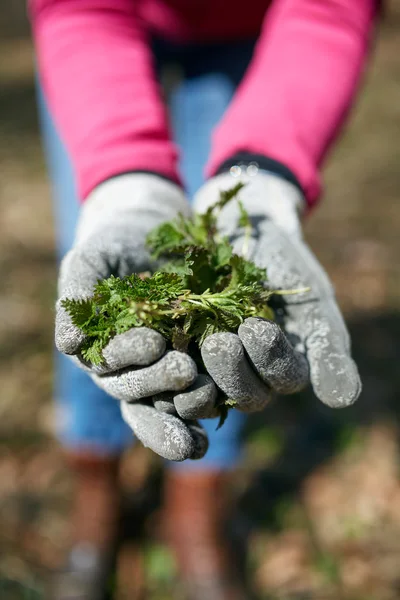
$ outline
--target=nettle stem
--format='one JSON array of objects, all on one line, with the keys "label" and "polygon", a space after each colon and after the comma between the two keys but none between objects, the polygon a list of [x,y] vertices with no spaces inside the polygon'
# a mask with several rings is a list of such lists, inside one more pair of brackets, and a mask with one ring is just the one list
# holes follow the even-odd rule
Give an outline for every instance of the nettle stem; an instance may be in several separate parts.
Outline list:
[{"label": "nettle stem", "polygon": [[279,295],[283,296],[288,295],[295,295],[308,292],[312,290],[310,287],[304,287],[302,288],[293,289],[287,290],[274,290],[270,293],[274,295]]},{"label": "nettle stem", "polygon": [[251,223],[250,223],[246,225],[244,239],[242,249],[242,255],[244,258],[248,258],[249,251],[249,247],[252,234],[252,228]]}]

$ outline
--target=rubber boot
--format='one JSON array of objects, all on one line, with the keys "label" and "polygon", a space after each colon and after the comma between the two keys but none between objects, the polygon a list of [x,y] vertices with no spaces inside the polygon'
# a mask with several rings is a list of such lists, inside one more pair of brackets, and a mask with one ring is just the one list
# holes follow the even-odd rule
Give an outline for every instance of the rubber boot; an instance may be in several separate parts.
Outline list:
[{"label": "rubber boot", "polygon": [[239,575],[238,555],[230,544],[226,529],[230,514],[230,506],[228,482],[228,476],[220,472],[198,472],[184,473],[170,470],[166,475],[165,490],[165,522],[167,539],[175,556],[185,592],[185,600],[247,600],[251,597],[246,593],[244,584]]},{"label": "rubber boot", "polygon": [[54,600],[107,600],[111,598],[110,589],[110,580],[114,569],[120,512],[120,497],[118,481],[119,459],[94,456],[86,454],[68,454],[67,460],[75,480],[74,498],[71,519],[71,532],[70,549],[63,569],[54,577],[50,597]]}]

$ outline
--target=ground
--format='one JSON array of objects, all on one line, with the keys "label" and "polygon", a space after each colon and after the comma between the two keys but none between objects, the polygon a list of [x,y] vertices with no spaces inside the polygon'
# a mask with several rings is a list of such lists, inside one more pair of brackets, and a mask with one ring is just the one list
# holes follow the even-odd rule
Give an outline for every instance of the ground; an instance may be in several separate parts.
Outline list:
[{"label": "ground", "polygon": [[[344,411],[333,411],[320,406],[310,394],[280,399],[264,413],[263,422],[249,423],[243,458],[233,488],[242,527],[249,535],[249,571],[262,599],[279,600],[394,600],[400,596],[400,532],[399,417],[397,395],[400,384],[399,355],[400,319],[399,235],[400,75],[400,0],[392,2],[376,44],[376,53],[364,85],[364,90],[345,135],[328,162],[324,175],[326,193],[322,204],[306,223],[307,238],[333,280],[352,335],[355,358],[360,368],[365,390],[356,406]],[[50,193],[41,152],[35,111],[31,45],[28,39],[0,41],[0,83],[0,351],[0,597],[9,599],[38,598],[51,570],[58,565],[65,547],[71,483],[52,435],[52,335],[56,271]],[[153,600],[177,597],[173,565],[158,530],[160,518],[156,485],[161,467],[154,456],[138,447],[125,460],[121,477],[128,497],[150,479],[134,508],[132,531],[141,532],[140,544],[144,551],[144,570],[136,556],[135,541],[126,544],[121,560],[118,598],[122,599],[127,580],[137,579]]]}]

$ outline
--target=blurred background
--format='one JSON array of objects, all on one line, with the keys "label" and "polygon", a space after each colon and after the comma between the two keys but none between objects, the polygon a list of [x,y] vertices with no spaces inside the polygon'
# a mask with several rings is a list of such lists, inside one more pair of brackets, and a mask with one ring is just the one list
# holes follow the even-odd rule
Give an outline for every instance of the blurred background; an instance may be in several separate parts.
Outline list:
[{"label": "blurred background", "polygon": [[[343,138],[325,170],[326,196],[305,227],[309,243],[332,277],[352,335],[355,358],[361,373],[365,389],[357,405],[342,412],[325,409],[309,393],[279,400],[247,428],[244,457],[232,488],[236,503],[239,524],[249,539],[248,569],[261,597],[272,600],[394,600],[400,598],[400,402],[400,207],[400,0],[392,0],[381,28],[376,51],[361,99]],[[52,364],[53,308],[56,272],[50,192],[44,166],[36,117],[32,49],[23,0],[1,1],[0,48],[0,599],[43,599],[43,584],[60,562],[65,547],[71,480],[62,465],[60,450],[52,438]],[[125,458],[121,476],[129,515],[119,562],[117,589],[120,598],[133,580],[155,600],[177,598],[175,567],[160,534],[161,512],[159,498],[161,465],[155,456],[138,446]],[[129,599],[139,598],[131,591]]]}]

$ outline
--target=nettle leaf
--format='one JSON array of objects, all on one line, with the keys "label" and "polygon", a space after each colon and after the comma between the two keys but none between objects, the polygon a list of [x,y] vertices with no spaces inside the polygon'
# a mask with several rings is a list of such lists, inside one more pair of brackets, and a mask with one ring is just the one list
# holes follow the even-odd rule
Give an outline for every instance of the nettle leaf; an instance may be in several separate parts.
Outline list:
[{"label": "nettle leaf", "polygon": [[267,278],[266,270],[258,267],[252,262],[241,256],[234,254],[230,261],[232,275],[230,285],[233,288],[239,285],[247,285],[251,286],[255,284],[262,284]]},{"label": "nettle leaf", "polygon": [[177,219],[176,221],[168,222],[162,224],[158,227],[152,230],[148,235],[146,239],[146,243],[154,258],[158,258],[163,255],[171,253],[175,249],[180,246],[185,242],[185,233],[179,229],[179,222]]},{"label": "nettle leaf", "polygon": [[201,293],[206,289],[211,289],[214,285],[216,277],[215,269],[212,265],[210,259],[210,255],[207,248],[199,246],[192,246],[188,248],[185,257],[185,262],[189,265],[192,272],[186,279],[187,284],[190,290],[196,293]]},{"label": "nettle leaf", "polygon": [[182,278],[179,274],[175,273],[156,272],[152,277],[142,281],[146,284],[143,288],[143,296],[150,301],[157,301],[164,302],[179,296],[185,291]]},{"label": "nettle leaf", "polygon": [[181,261],[178,260],[174,261],[169,261],[163,264],[161,268],[163,272],[170,273],[174,273],[178,275],[184,279],[188,276],[193,274],[190,261],[184,259]]},{"label": "nettle leaf", "polygon": [[196,315],[194,311],[193,310],[191,311],[187,311],[184,318],[182,326],[184,333],[193,335],[192,334],[194,326],[195,328],[195,323]]},{"label": "nettle leaf", "polygon": [[226,206],[232,199],[236,197],[239,192],[245,185],[244,183],[240,182],[233,187],[228,190],[224,190],[220,191],[220,197],[218,201],[210,209],[215,211],[219,209],[220,210]]},{"label": "nettle leaf", "polygon": [[247,212],[244,207],[243,203],[239,200],[238,199],[239,214],[239,218],[238,225],[241,227],[246,228],[250,228],[252,227],[250,218]]},{"label": "nettle leaf", "polygon": [[184,331],[183,327],[175,326],[172,332],[171,339],[173,348],[181,352],[187,352],[189,343],[191,339],[191,335]]},{"label": "nettle leaf", "polygon": [[218,201],[214,204],[210,206],[204,214],[200,215],[200,219],[202,223],[202,227],[205,231],[209,233],[208,237],[215,235],[217,227],[217,219],[218,215],[224,206],[232,200],[244,186],[244,184],[240,182],[229,190],[224,190],[220,191],[220,196]]},{"label": "nettle leaf", "polygon": [[97,339],[92,341],[90,345],[85,346],[81,351],[82,357],[88,362],[96,366],[102,364],[104,360],[102,352],[103,347],[104,347],[103,343],[101,339]]},{"label": "nettle leaf", "polygon": [[170,273],[162,271],[158,271],[151,276],[143,279],[136,274],[131,275],[123,279],[124,288],[121,292],[121,297],[125,305],[131,301],[135,301],[139,302],[144,301],[153,302],[161,304],[165,304],[172,299],[177,297],[185,291],[184,284],[181,276],[176,273]]},{"label": "nettle leaf", "polygon": [[186,246],[194,245],[203,246],[207,243],[209,236],[209,228],[207,223],[206,223],[203,215],[196,213],[190,220],[186,220],[184,226],[186,234]]},{"label": "nettle leaf", "polygon": [[127,331],[133,327],[137,327],[143,325],[141,320],[136,313],[129,309],[126,309],[120,313],[117,318],[115,322],[115,332],[118,334],[123,333]]},{"label": "nettle leaf", "polygon": [[214,260],[216,268],[220,269],[229,265],[231,259],[233,254],[232,247],[227,238],[223,238],[217,246],[215,250]]},{"label": "nettle leaf", "polygon": [[103,280],[98,280],[98,281],[95,287],[93,296],[96,301],[96,304],[104,304],[108,302],[114,298],[117,302],[124,293],[126,287],[126,283],[119,278],[112,275],[108,278]]},{"label": "nettle leaf", "polygon": [[219,430],[224,424],[225,423],[229,413],[229,408],[230,407],[225,404],[221,404],[218,408],[219,416],[219,421],[216,430]]},{"label": "nettle leaf", "polygon": [[81,299],[77,300],[71,299],[65,299],[61,301],[62,305],[70,315],[72,323],[76,326],[82,329],[86,327],[89,323],[92,318],[96,313],[96,308],[91,298],[86,299]]},{"label": "nettle leaf", "polygon": [[200,347],[201,347],[207,337],[216,333],[224,331],[224,329],[219,325],[218,321],[211,317],[207,317],[202,321],[198,323],[202,325],[197,327],[197,334],[195,338]]},{"label": "nettle leaf", "polygon": [[269,320],[274,321],[275,319],[275,314],[272,308],[270,307],[266,304],[264,304],[257,312],[256,316]]}]

